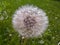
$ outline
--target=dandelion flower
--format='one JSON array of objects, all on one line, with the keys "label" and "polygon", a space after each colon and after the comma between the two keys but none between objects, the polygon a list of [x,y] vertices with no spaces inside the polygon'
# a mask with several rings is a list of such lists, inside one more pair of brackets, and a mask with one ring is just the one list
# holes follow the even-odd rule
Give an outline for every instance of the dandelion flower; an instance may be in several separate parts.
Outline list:
[{"label": "dandelion flower", "polygon": [[19,34],[20,35],[24,37],[36,37],[40,35],[42,35],[42,34],[46,29],[48,26],[48,17],[47,17],[45,12],[41,9],[40,9],[37,7],[30,5],[24,5],[26,6],[19,7],[18,11],[17,9],[14,15],[13,16],[12,22],[13,26],[13,27]]}]

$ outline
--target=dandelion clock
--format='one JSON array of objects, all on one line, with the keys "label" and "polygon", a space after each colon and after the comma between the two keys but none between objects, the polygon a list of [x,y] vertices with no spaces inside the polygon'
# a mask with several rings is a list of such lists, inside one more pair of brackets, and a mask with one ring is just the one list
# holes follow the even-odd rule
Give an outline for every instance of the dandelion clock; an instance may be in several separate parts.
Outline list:
[{"label": "dandelion clock", "polygon": [[14,30],[18,32],[19,34],[20,35],[25,38],[36,37],[40,36],[41,34],[42,36],[42,32],[43,34],[46,29],[47,29],[48,25],[48,17],[47,17],[45,12],[41,9],[37,7],[30,5],[24,5],[26,6],[19,7],[15,12],[13,16],[12,22]]}]

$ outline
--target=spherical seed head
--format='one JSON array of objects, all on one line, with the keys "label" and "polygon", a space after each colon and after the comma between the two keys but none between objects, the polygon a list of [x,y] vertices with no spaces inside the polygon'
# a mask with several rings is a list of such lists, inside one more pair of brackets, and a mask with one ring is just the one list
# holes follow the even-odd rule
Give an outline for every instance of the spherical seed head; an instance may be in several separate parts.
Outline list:
[{"label": "spherical seed head", "polygon": [[16,11],[14,15],[13,14],[13,18],[12,23],[14,28],[21,36],[26,37],[36,37],[40,35],[42,35],[42,34],[46,29],[48,26],[48,17],[47,17],[45,12],[43,10],[36,7],[29,5],[25,5],[27,6],[23,6],[17,10]]}]

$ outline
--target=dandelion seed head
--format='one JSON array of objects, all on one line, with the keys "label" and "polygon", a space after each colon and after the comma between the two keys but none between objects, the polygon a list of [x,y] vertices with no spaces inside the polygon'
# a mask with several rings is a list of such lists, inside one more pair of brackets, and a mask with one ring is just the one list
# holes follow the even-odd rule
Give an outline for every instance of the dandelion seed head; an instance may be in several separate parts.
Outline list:
[{"label": "dandelion seed head", "polygon": [[18,11],[17,9],[14,15],[13,16],[12,23],[15,30],[23,37],[36,37],[40,35],[45,31],[48,26],[48,17],[47,17],[45,12],[41,9],[37,8],[39,7],[30,6],[32,5],[28,5],[20,7],[19,7]]}]

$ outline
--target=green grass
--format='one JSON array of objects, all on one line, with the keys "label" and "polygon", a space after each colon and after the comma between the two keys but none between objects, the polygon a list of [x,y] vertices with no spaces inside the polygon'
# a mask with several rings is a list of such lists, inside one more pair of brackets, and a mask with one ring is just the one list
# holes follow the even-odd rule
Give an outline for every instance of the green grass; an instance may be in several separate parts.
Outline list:
[{"label": "green grass", "polygon": [[[18,33],[13,29],[12,24],[12,17],[14,13],[16,10],[17,8],[18,10],[18,7],[22,6],[27,4],[36,6],[42,9],[46,12],[49,19],[49,26],[45,33],[41,36],[43,37],[35,38],[30,39],[32,38],[28,39],[27,44],[28,45],[58,45],[58,44],[60,41],[60,1],[54,0],[0,0],[0,45],[20,45],[22,40],[19,36],[18,38]],[[41,44],[41,42],[42,42],[42,43]]]}]

